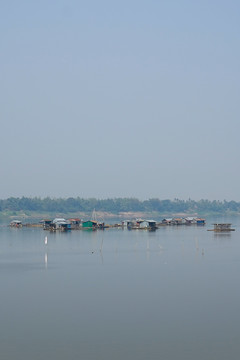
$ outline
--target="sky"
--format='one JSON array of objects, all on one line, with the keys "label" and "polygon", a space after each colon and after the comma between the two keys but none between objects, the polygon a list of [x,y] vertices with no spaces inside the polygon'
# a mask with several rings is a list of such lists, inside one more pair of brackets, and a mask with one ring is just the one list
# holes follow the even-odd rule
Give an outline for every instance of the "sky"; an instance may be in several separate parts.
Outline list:
[{"label": "sky", "polygon": [[239,21],[240,1],[204,0],[198,1],[180,0],[100,0],[41,0],[0,0],[0,198],[17,197],[95,197],[100,199],[122,197],[173,199],[240,200],[239,138],[240,134],[239,108],[240,72]]}]

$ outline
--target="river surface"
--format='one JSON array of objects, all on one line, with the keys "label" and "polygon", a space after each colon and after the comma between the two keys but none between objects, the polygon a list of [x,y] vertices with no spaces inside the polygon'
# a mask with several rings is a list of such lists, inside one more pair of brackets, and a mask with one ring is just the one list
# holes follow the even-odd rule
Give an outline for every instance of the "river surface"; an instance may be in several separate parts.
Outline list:
[{"label": "river surface", "polygon": [[[105,360],[239,360],[240,353],[240,219],[236,218],[208,219],[205,226],[186,226],[162,227],[155,232],[115,229],[100,231],[72,231],[68,233],[51,233],[35,228],[14,229],[1,225],[0,233],[0,360],[7,360],[63,360],[88,359]],[[236,231],[231,233],[219,234],[207,231],[216,220],[231,222]],[[43,243],[46,235],[48,239],[48,244]]]}]

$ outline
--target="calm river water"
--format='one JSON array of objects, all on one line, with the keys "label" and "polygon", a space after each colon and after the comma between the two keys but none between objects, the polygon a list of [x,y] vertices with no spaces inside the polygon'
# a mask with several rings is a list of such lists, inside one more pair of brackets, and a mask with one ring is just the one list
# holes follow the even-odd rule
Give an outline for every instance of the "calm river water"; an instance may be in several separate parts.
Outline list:
[{"label": "calm river water", "polygon": [[[5,226],[0,226],[0,360],[40,360],[44,359],[57,360],[87,359],[106,360],[179,360],[183,359],[200,360],[238,360],[240,355],[240,288],[239,284],[240,264],[240,222],[239,218],[225,219],[208,219],[205,227],[190,226],[168,227],[161,228],[155,232],[114,229],[102,231],[74,231],[67,233],[49,233],[39,229],[28,228],[12,229]],[[217,234],[207,231],[215,220],[231,222],[237,231],[225,234]],[[48,235],[48,245],[44,245],[44,237]]]}]

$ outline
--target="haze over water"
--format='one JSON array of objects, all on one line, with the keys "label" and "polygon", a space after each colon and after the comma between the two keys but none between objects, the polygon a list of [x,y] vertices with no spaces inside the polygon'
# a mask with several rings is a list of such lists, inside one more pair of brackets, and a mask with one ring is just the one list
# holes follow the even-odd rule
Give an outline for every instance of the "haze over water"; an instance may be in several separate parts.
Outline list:
[{"label": "haze over water", "polygon": [[[212,227],[210,218],[205,227],[188,226],[160,228],[157,232],[117,230],[112,229],[105,231],[76,231],[52,234],[39,229],[12,229],[2,226],[0,230],[0,271],[1,299],[0,356],[2,360],[40,359],[105,359],[129,359],[133,360],[178,359],[213,360],[238,359],[240,351],[240,319],[239,310],[240,292],[238,284],[240,265],[240,246],[239,235],[240,221],[236,218],[226,220],[233,223],[237,231],[227,234],[216,234],[206,230]],[[44,237],[48,235],[48,245],[44,245]]]}]

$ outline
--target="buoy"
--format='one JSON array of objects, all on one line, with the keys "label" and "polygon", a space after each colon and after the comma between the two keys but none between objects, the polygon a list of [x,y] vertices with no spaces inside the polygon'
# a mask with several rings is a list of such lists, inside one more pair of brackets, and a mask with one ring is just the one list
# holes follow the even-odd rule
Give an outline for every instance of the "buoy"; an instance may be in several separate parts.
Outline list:
[{"label": "buoy", "polygon": [[45,237],[45,245],[47,245],[48,241],[48,239],[46,235]]}]

